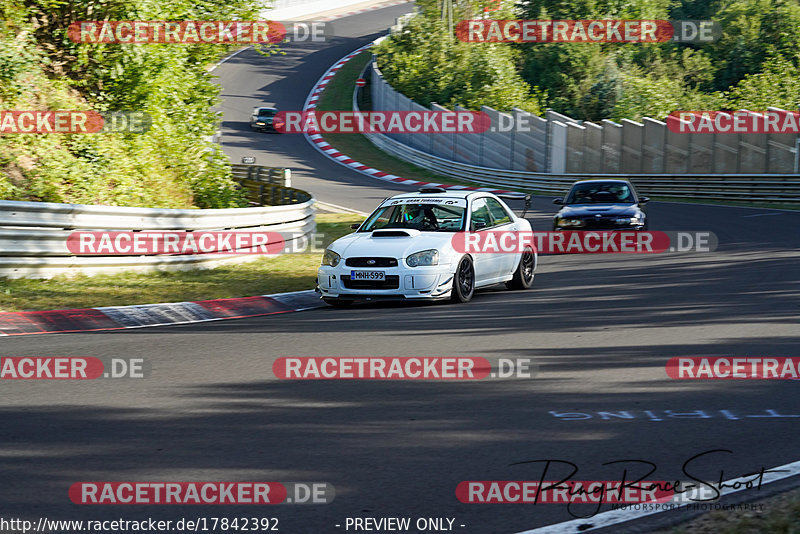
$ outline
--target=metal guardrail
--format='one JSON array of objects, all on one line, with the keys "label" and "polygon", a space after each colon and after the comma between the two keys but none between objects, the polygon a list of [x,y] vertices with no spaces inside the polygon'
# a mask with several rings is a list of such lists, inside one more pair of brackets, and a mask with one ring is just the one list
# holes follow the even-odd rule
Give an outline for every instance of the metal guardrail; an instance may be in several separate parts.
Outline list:
[{"label": "metal guardrail", "polygon": [[231,167],[234,180],[239,181],[244,179],[253,180],[275,185],[287,187],[291,187],[291,172],[289,168],[273,167],[268,167],[257,165],[233,164]]},{"label": "metal guardrail", "polygon": [[17,278],[26,277],[47,278],[60,274],[84,273],[91,274],[125,271],[172,270],[215,266],[220,264],[253,259],[251,254],[140,255],[76,256],[67,248],[67,239],[73,231],[174,231],[178,232],[217,231],[276,232],[283,236],[286,249],[293,250],[301,247],[315,230],[314,198],[306,192],[280,186],[266,184],[282,194],[280,200],[287,204],[260,207],[206,210],[143,208],[9,201],[0,201],[0,277]]},{"label": "metal guardrail", "polygon": [[382,134],[364,134],[376,147],[396,157],[440,174],[486,186],[515,189],[526,192],[535,191],[560,195],[565,193],[574,181],[585,179],[625,179],[631,181],[643,195],[706,200],[734,200],[752,202],[771,202],[791,204],[800,204],[800,177],[796,175],[763,174],[759,175],[694,175],[690,174],[670,175],[586,174],[546,174],[479,167],[438,158],[393,140]]},{"label": "metal guardrail", "polygon": [[248,191],[247,197],[251,205],[260,206],[275,206],[293,204],[304,202],[311,198],[307,192],[297,189],[266,184],[244,180],[241,183]]},{"label": "metal guardrail", "polygon": [[244,165],[239,164],[231,166],[233,177],[246,192],[247,198],[251,206],[272,206],[301,203],[310,199],[311,195],[304,191],[291,187],[291,171],[287,168],[266,167],[255,165]]},{"label": "metal guardrail", "polygon": [[[623,179],[631,181],[636,187],[640,194],[657,197],[708,200],[800,204],[800,174],[665,174],[637,175],[625,174],[553,174],[482,167],[441,158],[411,147],[380,133],[364,133],[363,135],[379,149],[402,160],[443,175],[485,186],[518,190],[524,192],[540,192],[562,196],[575,181],[585,179]],[[352,106],[355,111],[360,111],[358,104],[358,87],[353,92]],[[369,62],[360,76],[371,66]]]}]

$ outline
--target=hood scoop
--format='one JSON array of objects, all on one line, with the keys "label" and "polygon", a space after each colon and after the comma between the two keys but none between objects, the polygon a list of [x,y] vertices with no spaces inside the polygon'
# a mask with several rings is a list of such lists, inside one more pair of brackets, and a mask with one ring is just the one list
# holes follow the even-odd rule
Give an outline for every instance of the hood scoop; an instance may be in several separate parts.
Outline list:
[{"label": "hood scoop", "polygon": [[419,233],[419,231],[397,230],[376,230],[372,232],[372,237],[410,237],[415,234],[411,232]]}]

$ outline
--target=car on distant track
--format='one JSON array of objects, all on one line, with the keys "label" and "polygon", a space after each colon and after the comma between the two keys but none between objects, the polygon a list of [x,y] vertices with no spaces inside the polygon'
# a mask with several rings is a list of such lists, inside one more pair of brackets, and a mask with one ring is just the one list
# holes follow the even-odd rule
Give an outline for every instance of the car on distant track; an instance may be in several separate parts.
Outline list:
[{"label": "car on distant track", "polygon": [[537,262],[536,247],[521,247],[518,253],[460,253],[454,245],[454,236],[460,232],[532,232],[530,223],[517,215],[499,198],[489,192],[451,191],[440,188],[428,187],[414,193],[402,194],[385,199],[362,224],[353,226],[357,231],[335,241],[325,250],[317,278],[317,288],[323,300],[333,306],[344,307],[356,300],[437,300],[450,299],[456,302],[468,302],[478,288],[504,283],[511,289],[527,289],[532,286]]},{"label": "car on distant track", "polygon": [[596,179],[576,181],[564,198],[553,199],[554,204],[563,205],[554,217],[552,230],[648,230],[647,215],[641,206],[650,200],[646,197],[639,197],[631,183],[620,179]]},{"label": "car on distant track", "polygon": [[252,129],[264,132],[273,132],[278,133],[283,124],[280,123],[280,119],[276,119],[276,114],[278,113],[278,109],[274,107],[254,107],[250,119],[250,126]]}]

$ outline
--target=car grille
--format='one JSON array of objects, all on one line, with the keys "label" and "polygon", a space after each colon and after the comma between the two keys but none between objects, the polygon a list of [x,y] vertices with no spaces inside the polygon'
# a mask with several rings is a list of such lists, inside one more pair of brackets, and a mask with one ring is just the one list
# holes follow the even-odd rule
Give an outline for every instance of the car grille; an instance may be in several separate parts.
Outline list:
[{"label": "car grille", "polygon": [[606,229],[629,228],[631,227],[630,223],[617,224],[614,220],[620,216],[616,216],[609,218],[604,217],[600,218],[593,217],[584,219],[585,226],[580,228],[581,230],[588,229]]},{"label": "car grille", "polygon": [[[353,258],[346,258],[345,265],[351,267],[395,267],[399,264],[397,258],[377,257],[373,258],[365,257],[351,257]],[[374,263],[367,263],[370,261],[374,261]]]},{"label": "car grille", "polygon": [[387,275],[385,281],[363,280],[351,280],[350,276],[341,276],[341,281],[343,286],[348,289],[386,290],[399,288],[399,275]]}]

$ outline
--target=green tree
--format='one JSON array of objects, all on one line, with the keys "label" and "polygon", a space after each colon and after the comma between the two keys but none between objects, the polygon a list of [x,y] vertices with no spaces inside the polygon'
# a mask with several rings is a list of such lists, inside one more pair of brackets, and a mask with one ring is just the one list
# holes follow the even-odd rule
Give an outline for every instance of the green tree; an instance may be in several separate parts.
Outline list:
[{"label": "green tree", "polygon": [[521,79],[517,71],[517,55],[512,48],[501,44],[484,44],[465,43],[452,38],[444,24],[435,17],[420,16],[413,19],[404,31],[383,42],[375,51],[378,58],[378,65],[386,79],[395,89],[423,105],[427,106],[434,102],[449,107],[459,104],[471,109],[479,109],[482,104],[506,112],[515,106],[534,113],[540,113],[543,96],[536,87],[532,87]]},{"label": "green tree", "polygon": [[[0,184],[0,193],[5,197],[59,201],[165,206],[229,207],[245,205],[231,178],[229,162],[206,138],[215,132],[218,120],[211,108],[218,103],[219,88],[206,68],[226,52],[225,46],[209,44],[125,44],[75,43],[68,38],[67,29],[73,21],[91,20],[254,20],[265,4],[257,0],[179,0],[165,2],[158,0],[5,0],[0,7],[7,24],[0,28],[0,101],[5,109],[77,109],[146,111],[152,118],[152,128],[145,134],[108,134],[78,137],[66,135],[0,137],[0,163],[4,164],[5,178]],[[266,54],[277,52],[275,47],[267,47]]]},{"label": "green tree", "polygon": [[727,94],[727,108],[734,109],[766,110],[769,106],[792,110],[797,110],[800,106],[800,70],[797,63],[783,57],[774,57],[768,60],[761,72],[748,75]]}]

